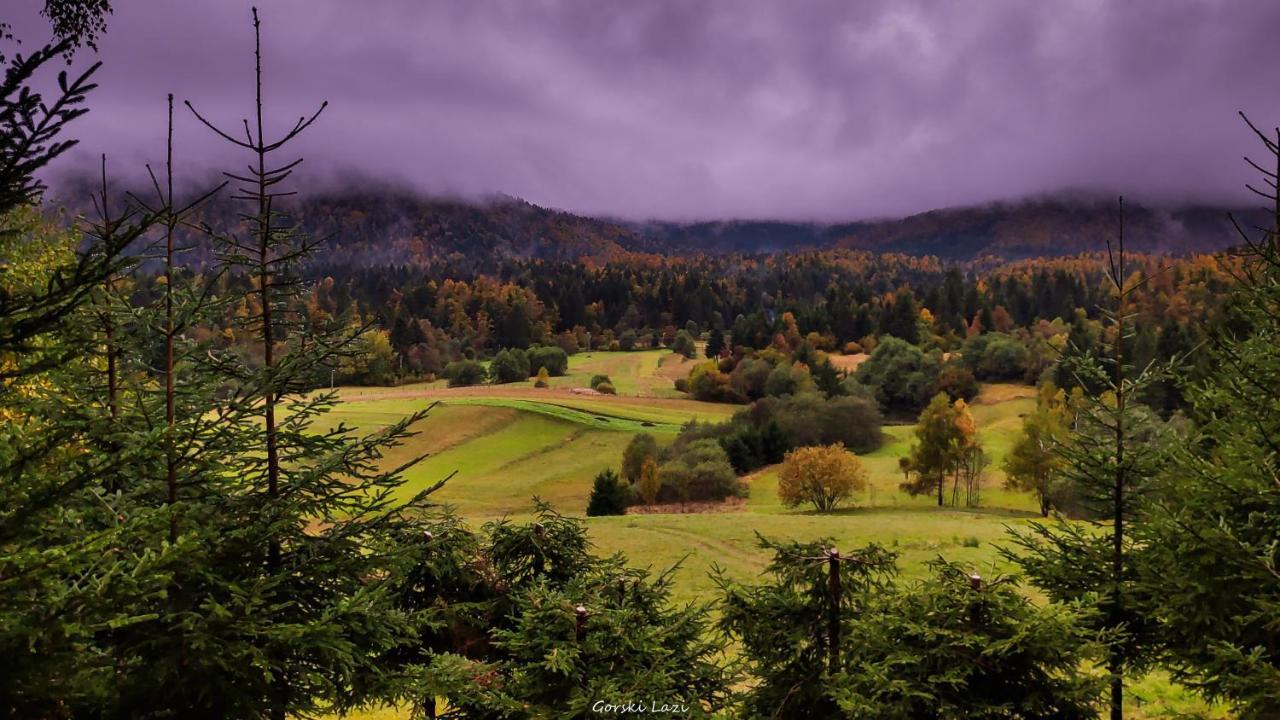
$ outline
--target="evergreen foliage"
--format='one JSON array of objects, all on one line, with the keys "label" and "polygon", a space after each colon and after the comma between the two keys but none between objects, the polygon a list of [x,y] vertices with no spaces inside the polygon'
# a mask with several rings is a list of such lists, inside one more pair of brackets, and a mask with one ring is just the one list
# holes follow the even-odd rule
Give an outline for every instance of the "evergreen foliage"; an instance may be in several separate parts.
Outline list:
[{"label": "evergreen foliage", "polygon": [[868,612],[851,624],[848,657],[840,674],[831,681],[831,693],[843,717],[905,720],[924,717],[960,720],[1009,718],[1053,720],[1096,717],[1101,680],[1087,671],[1087,663],[1098,657],[1098,645],[1083,628],[1081,611],[1070,606],[1051,605],[1042,609],[1033,604],[1009,577],[982,578],[954,564],[939,560],[930,563],[931,578],[876,598]]},{"label": "evergreen foliage", "polygon": [[671,571],[655,577],[624,565],[621,557],[600,558],[591,554],[583,523],[558,515],[540,502],[537,517],[527,525],[497,520],[474,534],[450,515],[429,516],[419,521],[427,534],[401,596],[406,607],[421,608],[427,617],[420,658],[414,661],[414,703],[429,717],[434,716],[438,697],[448,702],[450,718],[597,717],[593,704],[631,699],[657,700],[688,706],[687,716],[706,717],[726,703],[732,677],[718,661],[724,647],[711,633],[707,606],[675,604],[670,601]]},{"label": "evergreen foliage", "polygon": [[717,358],[726,346],[724,332],[719,327],[715,327],[710,331],[707,343],[704,349],[704,355],[708,358]]},{"label": "evergreen foliage", "polygon": [[1280,713],[1280,632],[1275,621],[1280,615],[1280,573],[1276,549],[1280,538],[1280,447],[1280,271],[1280,203],[1273,185],[1280,165],[1280,139],[1250,125],[1268,152],[1270,170],[1251,162],[1271,183],[1263,195],[1271,204],[1271,223],[1252,234],[1240,226],[1245,268],[1239,279],[1241,290],[1234,305],[1235,321],[1211,335],[1206,364],[1217,369],[1201,383],[1186,388],[1197,416],[1205,420],[1191,442],[1179,443],[1170,471],[1150,507],[1150,520],[1136,530],[1145,549],[1140,580],[1161,624],[1168,658],[1179,678],[1232,705],[1240,718],[1270,718]]},{"label": "evergreen foliage", "polygon": [[1096,656],[1097,644],[1082,628],[1082,610],[1072,607],[1037,608],[1008,577],[982,579],[940,559],[931,565],[933,579],[905,586],[895,582],[895,557],[875,544],[850,554],[839,553],[828,538],[809,543],[780,543],[760,538],[760,545],[774,553],[764,583],[746,586],[716,577],[723,594],[721,627],[742,649],[747,668],[757,681],[741,693],[736,710],[744,717],[880,718],[898,720],[925,717],[959,720],[969,718],[1095,718],[1099,681],[1083,668]]},{"label": "evergreen foliage", "polygon": [[869,358],[858,366],[856,377],[859,382],[874,389],[882,410],[888,414],[908,414],[923,408],[937,392],[937,383],[941,357],[931,354],[927,354],[914,345],[895,336],[883,338],[871,353]]},{"label": "evergreen foliage", "polygon": [[616,472],[611,469],[606,469],[595,476],[586,511],[587,516],[619,515],[625,514],[626,507],[630,504],[630,492],[628,486],[622,482]]},{"label": "evergreen foliage", "polygon": [[1128,525],[1138,519],[1142,498],[1165,462],[1166,443],[1160,442],[1151,415],[1135,400],[1164,370],[1153,364],[1135,368],[1125,350],[1133,331],[1133,315],[1127,300],[1146,280],[1130,274],[1124,244],[1122,200],[1118,240],[1107,244],[1112,256],[1108,277],[1115,304],[1104,313],[1112,335],[1100,341],[1100,356],[1077,346],[1073,374],[1079,387],[1106,389],[1096,395],[1085,394],[1070,441],[1060,446],[1063,475],[1098,521],[1093,529],[1059,519],[1056,524],[1032,523],[1029,530],[1011,533],[1020,554],[1006,548],[1003,552],[1055,601],[1094,601],[1098,626],[1109,633],[1106,666],[1109,674],[1111,719],[1123,718],[1124,679],[1150,665],[1155,650],[1154,619],[1142,608],[1142,593],[1137,584],[1136,544]]}]

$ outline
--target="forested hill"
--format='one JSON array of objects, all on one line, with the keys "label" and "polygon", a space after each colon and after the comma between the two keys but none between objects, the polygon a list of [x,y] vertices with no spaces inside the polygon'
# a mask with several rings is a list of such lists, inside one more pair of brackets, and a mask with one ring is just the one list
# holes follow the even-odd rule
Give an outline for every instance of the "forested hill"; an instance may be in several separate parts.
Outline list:
[{"label": "forested hill", "polygon": [[[1104,239],[1116,234],[1118,211],[1115,200],[1070,200],[1050,199],[931,211],[897,220],[832,226],[825,229],[826,240],[842,248],[934,255],[948,259],[970,259],[988,254],[1004,259],[1068,255],[1097,251]],[[1126,203],[1125,216],[1126,246],[1136,251],[1154,253],[1184,253],[1220,250],[1239,241],[1227,214],[1234,212],[1242,224],[1258,220],[1256,211],[1233,210],[1219,206],[1185,205],[1156,208]]]},{"label": "forested hill", "polygon": [[[1115,232],[1117,212],[1114,200],[1053,198],[936,210],[903,218],[829,224],[806,222],[739,220],[685,223],[628,221],[588,217],[541,207],[509,196],[477,201],[422,196],[403,189],[379,188],[361,191],[304,192],[289,211],[313,237],[328,238],[321,252],[321,262],[363,266],[418,265],[460,256],[476,262],[497,258],[610,261],[632,253],[671,255],[731,253],[770,253],[819,248],[841,248],[937,257],[960,262],[985,257],[1008,260],[1098,251]],[[1237,241],[1225,207],[1202,205],[1150,207],[1134,203],[1126,207],[1127,246],[1138,252],[1181,253],[1219,250]],[[207,207],[206,221],[225,228],[239,210],[222,199]],[[1242,224],[1254,220],[1245,212]],[[82,193],[63,193],[68,199]]]},{"label": "forested hill", "polygon": [[[738,220],[690,223],[614,221],[546,209],[517,199],[505,198],[479,203],[424,198],[398,193],[373,195],[337,194],[318,196],[304,202],[299,217],[313,234],[331,234],[338,240],[331,249],[335,260],[371,264],[415,263],[456,253],[472,258],[494,255],[550,259],[592,258],[602,261],[630,252],[676,255],[696,253],[768,253],[831,247],[931,256],[961,261],[990,255],[1005,260],[1095,252],[1116,230],[1117,211],[1115,201],[1050,199],[931,211],[905,218],[835,224]],[[1237,241],[1225,207],[1190,205],[1156,208],[1132,204],[1126,206],[1126,237],[1129,248],[1141,252],[1182,253],[1219,250]]]}]

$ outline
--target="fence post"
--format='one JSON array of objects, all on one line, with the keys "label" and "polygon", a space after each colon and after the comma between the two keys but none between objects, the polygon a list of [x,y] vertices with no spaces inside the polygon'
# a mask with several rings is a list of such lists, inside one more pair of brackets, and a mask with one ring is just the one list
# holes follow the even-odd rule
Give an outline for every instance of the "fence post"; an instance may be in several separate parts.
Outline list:
[{"label": "fence post", "polygon": [[582,641],[585,635],[585,627],[588,611],[585,606],[580,604],[574,608],[575,616],[575,638],[578,642]]}]

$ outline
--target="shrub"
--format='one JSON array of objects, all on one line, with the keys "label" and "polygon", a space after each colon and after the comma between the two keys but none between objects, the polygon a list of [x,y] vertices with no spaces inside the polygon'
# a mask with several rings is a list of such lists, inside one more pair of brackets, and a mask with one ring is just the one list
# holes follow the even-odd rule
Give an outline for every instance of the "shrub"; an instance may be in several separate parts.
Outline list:
[{"label": "shrub", "polygon": [[778,495],[786,505],[793,507],[806,503],[812,504],[819,511],[829,511],[858,492],[866,490],[868,479],[867,472],[856,456],[846,450],[843,445],[837,443],[832,445],[800,448],[787,453],[779,476]]},{"label": "shrub", "polygon": [[587,516],[623,515],[630,502],[630,490],[612,469],[606,469],[595,476],[593,486],[586,511]]},{"label": "shrub", "polygon": [[610,382],[605,382],[596,386],[595,389],[598,393],[609,395],[616,395],[616,389]]},{"label": "shrub", "polygon": [[476,385],[484,382],[486,375],[485,367],[479,362],[474,360],[462,360],[449,363],[444,370],[444,377],[448,380],[448,387],[458,387]]},{"label": "shrub", "polygon": [[925,406],[937,391],[940,357],[938,353],[926,354],[914,345],[893,337],[885,337],[875,348],[868,359],[859,366],[855,376],[859,382],[875,388],[877,400],[885,412],[898,415],[913,414]]},{"label": "shrub", "polygon": [[1000,381],[1021,379],[1026,376],[1031,359],[1031,353],[1023,342],[1012,336],[1003,333],[993,332],[975,336],[966,340],[961,349],[962,360],[973,372],[977,379],[989,381]]},{"label": "shrub", "polygon": [[536,346],[528,349],[528,355],[530,370],[535,372],[539,368],[546,368],[549,374],[553,376],[563,376],[567,371],[568,357],[564,350],[558,347]]},{"label": "shrub", "polygon": [[545,367],[539,367],[537,374],[536,379],[534,384],[535,388],[545,388],[549,387],[549,375]]},{"label": "shrub", "polygon": [[776,422],[771,421],[761,429],[749,425],[741,426],[732,434],[719,439],[721,446],[725,451],[730,463],[739,474],[746,474],[764,466],[781,462],[790,446],[787,438]]},{"label": "shrub", "polygon": [[743,489],[723,449],[716,440],[708,438],[694,441],[678,448],[670,459],[659,468],[659,475],[661,480],[663,497],[683,502],[688,501],[721,500],[727,497],[741,495]]},{"label": "shrub", "polygon": [[638,338],[636,332],[630,328],[622,332],[618,339],[618,349],[625,351],[631,351],[636,347]]},{"label": "shrub", "polygon": [[970,368],[963,362],[955,360],[949,360],[941,366],[938,377],[937,386],[938,390],[947,394],[952,400],[959,399],[970,400],[977,396],[979,389],[978,382]]},{"label": "shrub", "polygon": [[750,400],[756,400],[765,396],[766,392],[766,385],[774,368],[767,362],[756,358],[744,358],[733,367],[730,378],[733,389],[739,394]]},{"label": "shrub", "polygon": [[774,397],[796,394],[813,388],[813,384],[808,367],[800,363],[790,364],[784,362],[775,367],[769,374],[765,383],[765,394]]},{"label": "shrub", "polygon": [[689,386],[691,395],[696,399],[717,402],[742,402],[745,398],[733,389],[730,382],[730,376],[720,370],[715,362],[710,361],[696,365],[691,371],[689,377]]},{"label": "shrub", "polygon": [[490,364],[489,371],[489,377],[493,383],[509,383],[527,380],[530,375],[529,362],[525,352],[519,349],[504,349],[496,354]]},{"label": "shrub", "polygon": [[694,339],[687,330],[680,330],[676,335],[670,346],[671,350],[682,355],[687,358],[692,358],[696,356],[696,345]]},{"label": "shrub", "polygon": [[592,389],[596,389],[599,384],[606,383],[611,383],[611,378],[605,374],[595,374],[590,380],[589,385]]},{"label": "shrub", "polygon": [[768,398],[757,402],[746,416],[760,429],[771,421],[776,422],[786,437],[789,447],[799,447],[841,443],[854,452],[869,452],[878,448],[882,443],[883,418],[874,402],[862,398],[848,397],[837,397],[825,400],[818,395],[807,394],[778,399]]},{"label": "shrub", "polygon": [[688,378],[678,378],[673,382],[674,389],[680,392],[686,393],[690,392],[690,386]]},{"label": "shrub", "polygon": [[634,483],[640,479],[641,470],[645,460],[656,458],[658,454],[658,446],[653,436],[645,432],[640,432],[633,436],[623,453],[622,468],[623,477],[629,482]]}]

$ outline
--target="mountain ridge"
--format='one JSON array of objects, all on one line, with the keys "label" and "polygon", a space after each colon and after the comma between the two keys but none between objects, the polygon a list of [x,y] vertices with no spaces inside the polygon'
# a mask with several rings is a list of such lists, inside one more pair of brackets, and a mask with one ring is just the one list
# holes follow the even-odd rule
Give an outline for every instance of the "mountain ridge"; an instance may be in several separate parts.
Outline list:
[{"label": "mountain ridge", "polygon": [[[1072,255],[1102,250],[1118,229],[1117,202],[1075,193],[931,210],[903,217],[839,222],[729,219],[691,222],[626,220],[590,216],[544,207],[507,195],[473,200],[419,194],[405,188],[375,187],[355,190],[333,189],[313,193],[291,203],[287,211],[310,235],[332,239],[321,253],[323,262],[353,262],[362,266],[424,264],[459,255],[469,259],[500,257],[610,261],[634,254],[673,256],[700,254],[770,254],[809,250],[840,249],[898,253],[961,262],[985,257],[1005,260]],[[1125,203],[1126,245],[1132,251],[1165,254],[1215,252],[1239,243],[1227,213],[1236,212],[1245,226],[1259,222],[1263,212],[1202,203],[1160,204]],[[212,225],[225,227],[237,212],[224,197],[211,203],[202,213]]]}]

